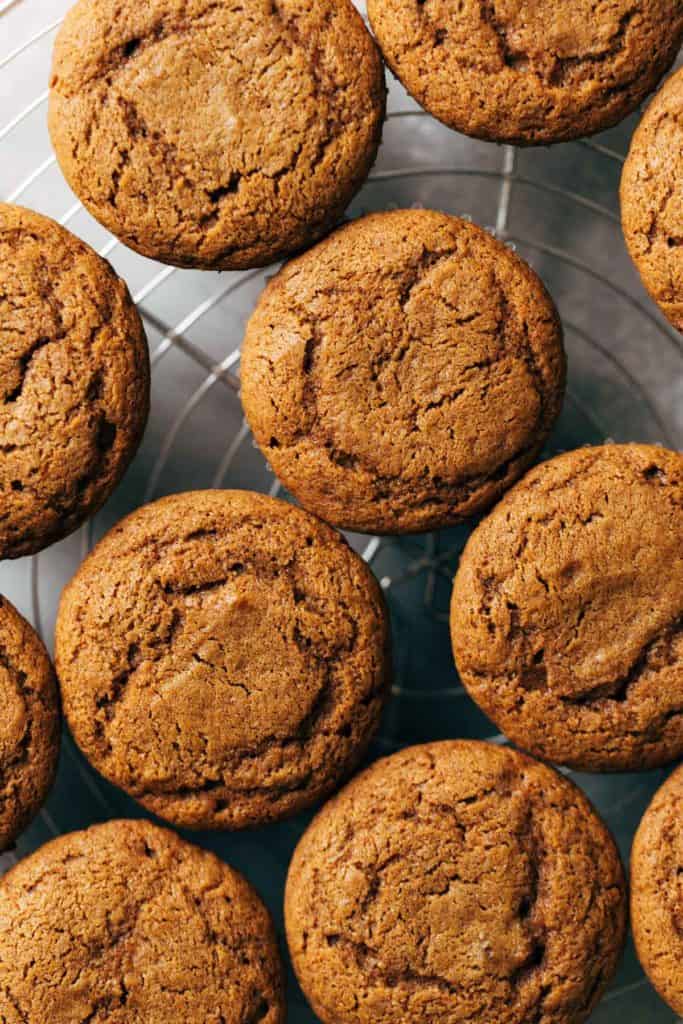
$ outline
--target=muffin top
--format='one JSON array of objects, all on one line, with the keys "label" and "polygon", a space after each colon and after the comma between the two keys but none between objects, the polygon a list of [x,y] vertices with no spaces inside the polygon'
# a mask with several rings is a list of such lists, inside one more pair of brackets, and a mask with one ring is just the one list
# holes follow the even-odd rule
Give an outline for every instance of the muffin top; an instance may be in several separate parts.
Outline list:
[{"label": "muffin top", "polygon": [[612,975],[624,941],[626,920],[625,882],[618,855],[610,835],[579,789],[553,770],[511,750],[478,742],[456,741],[415,746],[374,764],[324,807],[302,838],[290,867],[285,902],[287,937],[296,973],[322,1024],[460,1024],[528,1024],[532,1021],[577,1024],[587,1019]]},{"label": "muffin top", "polygon": [[285,1008],[282,972],[274,929],[267,912],[255,891],[239,874],[211,854],[146,821],[118,820],[60,837],[20,862],[0,882],[0,1017],[8,1022],[23,1021],[72,1024],[76,1021],[113,1024],[204,1024],[211,1019],[228,1024],[284,1024]]},{"label": "muffin top", "polygon": [[47,653],[38,635],[6,598],[0,596],[0,702],[3,712],[0,722],[0,852],[10,847],[38,810],[53,781],[59,752],[60,716],[56,679]]},{"label": "muffin top", "polygon": [[683,958],[683,767],[679,767],[658,791],[641,822],[634,843],[631,860],[631,919],[639,958],[651,981],[662,997],[678,1015],[683,1015],[683,976],[680,969]]},{"label": "muffin top", "polygon": [[385,101],[382,64],[374,43],[350,0],[182,0],[79,0],[67,16],[56,40],[50,90],[49,124],[54,147],[67,180],[91,213],[130,247],[150,257],[178,265],[229,269],[264,265],[298,249],[333,225],[366,177],[379,144]]},{"label": "muffin top", "polygon": [[93,250],[55,222],[23,208],[0,203],[0,559],[32,554],[73,531],[102,505],[117,484],[139,443],[147,418],[149,402],[149,371],[147,347],[142,324],[125,285]]},{"label": "muffin top", "polygon": [[303,505],[334,524],[363,531],[385,533],[427,530],[459,521],[492,503],[533,462],[558,414],[564,390],[564,356],[558,315],[539,278],[521,259],[486,232],[464,220],[433,211],[403,210],[366,216],[342,228],[307,253],[290,262],[267,286],[248,324],[242,355],[242,399],[253,433],[278,476]]},{"label": "muffin top", "polygon": [[225,828],[256,824],[299,811],[327,793],[359,758],[377,724],[389,683],[387,615],[378,585],[364,563],[337,533],[311,516],[283,502],[248,492],[205,491],[171,496],[138,510],[113,529],[91,554],[64,592],[57,622],[56,659],[66,715],[77,743],[96,768],[152,811],[180,825]]},{"label": "muffin top", "polygon": [[436,117],[463,133],[488,140],[532,144],[551,143],[580,137],[606,129],[630,114],[655,86],[676,57],[683,38],[683,9],[677,0],[644,0],[636,5],[626,0],[464,0],[456,4],[448,0],[367,0],[371,23],[387,63],[411,94]]},{"label": "muffin top", "polygon": [[681,758],[683,751],[683,455],[654,446],[632,444],[585,448],[565,454],[535,468],[514,488],[473,533],[465,549],[454,584],[451,619],[454,653],[462,680],[477,703],[514,742],[540,756],[584,770],[641,770]]},{"label": "muffin top", "polygon": [[672,324],[683,332],[683,70],[671,76],[649,106],[633,137],[629,154],[624,167],[621,184],[622,223],[627,246],[649,292]]}]

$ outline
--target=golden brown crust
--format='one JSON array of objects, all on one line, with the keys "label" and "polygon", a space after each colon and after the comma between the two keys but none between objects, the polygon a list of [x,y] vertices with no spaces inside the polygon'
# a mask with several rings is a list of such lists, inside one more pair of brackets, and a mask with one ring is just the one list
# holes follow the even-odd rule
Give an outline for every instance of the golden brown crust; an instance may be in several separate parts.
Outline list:
[{"label": "golden brown crust", "polygon": [[239,874],[211,854],[146,821],[119,820],[54,839],[11,870],[0,883],[0,1019],[9,1024],[29,1022],[113,1024],[203,1024],[212,1019],[230,1024],[285,1024],[285,1004],[281,964],[271,919],[255,891]]},{"label": "golden brown crust", "polygon": [[79,746],[99,771],[165,819],[190,827],[236,828],[282,818],[321,799],[356,765],[378,723],[389,685],[388,620],[379,588],[367,567],[336,532],[292,505],[245,491],[206,491],[172,496],[138,510],[113,529],[88,558],[63,594],[56,631],[56,660],[67,719]]},{"label": "golden brown crust", "polygon": [[674,61],[683,39],[683,9],[677,0],[460,0],[367,0],[371,24],[389,66],[416,100],[435,116],[453,128],[479,138],[523,144],[553,143],[596,133],[624,119],[651,92]]},{"label": "golden brown crust", "polygon": [[586,1020],[612,976],[624,943],[626,923],[625,881],[614,841],[582,793],[553,770],[512,750],[478,742],[454,741],[414,747],[374,764],[324,807],[300,841],[290,867],[285,899],[286,929],[291,956],[302,986],[322,1024],[492,1024],[577,1024]]},{"label": "golden brown crust", "polygon": [[142,324],[124,283],[94,251],[52,220],[20,207],[0,203],[0,295],[6,300],[0,304],[0,559],[32,554],[70,533],[98,510],[115,488],[138,447],[146,422],[149,403],[149,358]]},{"label": "golden brown crust", "polygon": [[555,308],[537,275],[520,259],[487,233],[466,221],[433,211],[403,210],[366,216],[342,228],[307,253],[290,262],[266,288],[248,325],[242,355],[242,399],[254,435],[279,477],[304,506],[339,526],[377,533],[419,531],[454,523],[489,506],[533,462],[559,413],[564,389],[565,366],[561,329]]},{"label": "golden brown crust", "polygon": [[538,755],[582,770],[639,770],[664,764],[683,756],[683,455],[659,447],[633,444],[585,448],[562,455],[535,468],[515,487],[474,532],[465,548],[454,584],[451,612],[453,646],[460,677],[474,699],[512,741]]},{"label": "golden brown crust", "polygon": [[633,137],[621,179],[621,208],[624,236],[631,255],[651,296],[674,327],[683,331],[683,70],[671,76],[649,106]]},{"label": "golden brown crust", "polygon": [[232,269],[264,265],[302,248],[334,225],[369,172],[379,145],[385,106],[384,70],[376,47],[350,0],[243,0],[239,5],[219,0],[79,0],[66,18],[55,45],[48,120],[55,151],[68,181],[92,214],[130,247],[146,255],[175,265]]},{"label": "golden brown crust", "polygon": [[631,858],[631,911],[633,932],[639,958],[652,984],[677,1015],[683,1015],[683,975],[681,971],[683,960],[683,767],[679,767],[657,792],[643,818],[635,838]]},{"label": "golden brown crust", "polygon": [[0,723],[0,850],[8,849],[32,819],[45,799],[55,776],[59,751],[61,718],[55,675],[48,655],[37,634],[6,598],[0,596],[0,705],[2,712]]}]

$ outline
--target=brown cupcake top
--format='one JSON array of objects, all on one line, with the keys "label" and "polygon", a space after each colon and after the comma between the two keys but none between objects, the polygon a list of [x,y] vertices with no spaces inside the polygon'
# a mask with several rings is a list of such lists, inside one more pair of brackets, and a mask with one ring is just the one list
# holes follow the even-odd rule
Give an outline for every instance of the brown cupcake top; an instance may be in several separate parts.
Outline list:
[{"label": "brown cupcake top", "polygon": [[334,224],[368,174],[379,144],[385,104],[383,69],[376,47],[350,0],[191,0],[79,0],[67,16],[56,41],[51,81],[49,124],[54,147],[67,180],[91,213],[130,247],[151,257],[182,266],[232,268],[265,265],[307,244]]},{"label": "brown cupcake top", "polygon": [[621,180],[621,206],[624,235],[631,255],[651,296],[674,326],[683,332],[683,70],[671,76],[649,106],[633,137]]},{"label": "brown cupcake top", "polygon": [[683,962],[683,765],[675,771],[658,791],[642,820],[635,838],[631,860],[631,918],[638,956],[652,984],[677,1015],[683,1015],[683,974],[680,967]]},{"label": "brown cupcake top", "polygon": [[459,521],[492,503],[533,461],[559,413],[564,387],[564,356],[558,315],[539,278],[522,260],[486,232],[464,220],[433,211],[405,210],[368,215],[346,226],[284,268],[266,288],[248,325],[242,355],[242,398],[255,437],[278,476],[303,505],[333,523],[358,530],[383,533],[426,530]]},{"label": "brown cupcake top", "polygon": [[448,0],[367,0],[371,24],[389,66],[419,103],[450,127],[479,138],[523,144],[551,143],[581,137],[606,129],[630,114],[655,86],[675,58],[683,38],[683,9],[677,0],[596,0],[466,0],[456,4]]},{"label": "brown cupcake top", "polygon": [[64,592],[57,622],[56,657],[66,716],[78,745],[101,773],[136,797],[147,808],[179,825],[230,829],[280,818],[318,801],[356,764],[377,724],[388,690],[388,623],[379,587],[364,563],[328,526],[286,503],[248,492],[205,491],[171,496],[139,510],[115,527],[91,554]]},{"label": "brown cupcake top", "polygon": [[285,906],[289,949],[302,986],[322,1024],[474,1024],[546,1024],[578,1024],[586,1020],[613,974],[625,937],[626,914],[625,885],[618,854],[610,835],[579,789],[554,771],[512,750],[481,743],[457,741],[416,746],[374,764],[324,807],[297,846],[288,877]]},{"label": "brown cupcake top", "polygon": [[451,619],[454,653],[462,680],[476,702],[512,740],[533,753],[584,770],[638,770],[662,764],[683,756],[683,455],[657,447],[633,444],[585,448],[562,455],[533,469],[477,528],[466,546],[454,584]]},{"label": "brown cupcake top", "polygon": [[32,554],[73,531],[101,506],[116,486],[137,448],[145,426],[149,401],[149,371],[147,347],[142,324],[125,285],[95,252],[58,224],[27,209],[0,203],[0,559]]},{"label": "brown cupcake top", "polygon": [[45,798],[54,778],[59,751],[60,729],[60,715],[56,681],[49,657],[38,635],[6,598],[0,596],[0,704],[2,711],[0,722],[0,850],[7,849],[33,818]]},{"label": "brown cupcake top", "polygon": [[286,1017],[282,973],[274,930],[267,911],[250,884],[215,856],[148,822],[118,820],[60,837],[19,863],[0,883],[0,1017],[7,1022],[142,1024],[204,1024],[212,1019],[227,1024],[283,1024]]}]

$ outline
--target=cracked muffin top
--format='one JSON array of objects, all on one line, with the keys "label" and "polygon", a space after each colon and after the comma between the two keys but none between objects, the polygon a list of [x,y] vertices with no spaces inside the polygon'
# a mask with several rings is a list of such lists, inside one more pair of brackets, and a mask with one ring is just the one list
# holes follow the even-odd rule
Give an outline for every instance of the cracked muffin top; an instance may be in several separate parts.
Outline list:
[{"label": "cracked muffin top", "polygon": [[522,144],[542,144],[569,140],[602,131],[629,115],[652,90],[674,61],[683,40],[683,7],[678,0],[459,0],[367,0],[370,21],[387,63],[415,99],[437,118],[456,130],[478,138]]},{"label": "cracked muffin top", "polygon": [[384,70],[376,46],[350,0],[178,0],[80,0],[68,14],[56,40],[50,88],[49,125],[55,151],[68,182],[91,213],[127,245],[149,257],[180,266],[231,269],[265,265],[305,246],[334,225],[368,174],[379,145],[385,106]]},{"label": "cracked muffin top", "polygon": [[138,447],[146,422],[149,403],[149,370],[147,346],[142,324],[125,285],[95,252],[57,223],[23,208],[0,203],[0,559],[30,555],[72,532],[99,509],[115,488]]},{"label": "cracked muffin top", "polygon": [[611,978],[623,946],[626,922],[625,884],[620,860],[611,836],[581,792],[552,769],[509,749],[478,742],[452,741],[413,747],[374,764],[325,806],[299,842],[290,867],[285,898],[287,939],[295,970],[312,1007],[323,1024],[514,1024],[578,1024],[586,1020]]},{"label": "cracked muffin top", "polygon": [[66,716],[77,743],[96,768],[155,813],[181,826],[212,828],[237,828],[282,818],[324,797],[357,763],[377,725],[389,689],[388,621],[379,586],[363,561],[334,530],[292,505],[244,491],[205,491],[171,496],[134,512],[107,535],[81,567],[62,597],[56,632],[56,660]]},{"label": "cracked muffin top", "polygon": [[277,475],[304,506],[336,525],[373,533],[397,533],[431,529],[457,522],[489,506],[534,461],[560,410],[564,388],[565,366],[561,329],[555,307],[537,275],[521,259],[485,231],[464,220],[428,210],[405,210],[369,215],[351,223],[287,265],[267,286],[248,324],[242,354],[241,374],[244,409],[254,435]]},{"label": "cracked muffin top", "polygon": [[465,548],[454,584],[451,612],[453,646],[459,673],[471,696],[511,740],[535,754],[585,771],[640,770],[664,764],[683,756],[683,455],[659,447],[633,444],[580,449],[558,457],[533,469],[476,529]]},{"label": "cracked muffin top", "polygon": [[631,920],[639,959],[650,980],[661,996],[678,1016],[683,1015],[683,974],[680,967],[683,962],[683,765],[673,773],[656,794],[642,820],[635,838],[631,858]]},{"label": "cracked muffin top", "polygon": [[21,1022],[136,1024],[203,1024],[211,1019],[229,1024],[285,1024],[285,999],[281,964],[271,919],[253,887],[217,857],[148,822],[116,820],[57,838],[20,862],[0,882],[0,1018],[10,1024]]},{"label": "cracked muffin top", "polygon": [[60,714],[56,680],[49,657],[38,635],[6,598],[0,596],[0,704],[2,711],[0,722],[0,851],[6,850],[29,823],[43,802],[52,783],[56,771],[60,736]]},{"label": "cracked muffin top", "polygon": [[621,180],[621,207],[624,236],[631,255],[651,296],[674,327],[683,332],[683,71],[679,71],[670,78],[649,106],[633,137]]}]

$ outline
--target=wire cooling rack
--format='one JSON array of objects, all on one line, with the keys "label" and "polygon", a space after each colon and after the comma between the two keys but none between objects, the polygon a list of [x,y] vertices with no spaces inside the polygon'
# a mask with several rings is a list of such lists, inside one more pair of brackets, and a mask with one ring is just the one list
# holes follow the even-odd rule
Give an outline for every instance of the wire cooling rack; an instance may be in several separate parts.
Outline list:
[{"label": "wire cooling rack", "polygon": [[[493,146],[462,138],[419,111],[396,83],[391,81],[387,124],[378,164],[348,214],[402,206],[426,206],[473,217],[531,262],[547,283],[562,313],[570,365],[567,404],[545,454],[605,440],[644,440],[679,448],[683,445],[683,343],[646,298],[623,247],[616,198],[621,166],[635,118],[600,138],[543,150]],[[148,330],[153,371],[152,414],[145,441],[123,484],[104,510],[77,534],[32,559],[0,565],[0,589],[27,614],[50,644],[59,593],[95,540],[127,511],[165,493],[199,487],[240,486],[279,494],[279,486],[253,444],[239,404],[239,347],[245,322],[269,272],[201,273],[160,266],[127,250],[91,219],[64,183],[50,147],[45,118],[51,45],[69,0],[0,0],[0,198],[25,204],[51,216],[93,245],[129,283]],[[391,607],[396,653],[394,697],[371,755],[377,756],[413,742],[466,735],[503,742],[460,687],[450,656],[447,615],[451,579],[468,532],[467,527],[409,538],[348,537],[379,577]],[[109,817],[140,814],[136,805],[93,772],[66,735],[57,783],[45,809],[11,853],[0,859],[3,870],[53,836]],[[310,815],[243,835],[193,834],[192,838],[244,871],[266,898],[280,927],[283,882],[291,852]],[[612,829],[627,861],[634,828],[664,772],[615,777],[571,774],[589,794]],[[646,983],[630,945],[615,985],[592,1017],[593,1024],[627,1021],[671,1024],[676,1019]],[[290,1020],[295,1024],[310,1024],[314,1019],[292,979],[290,989]]]}]

